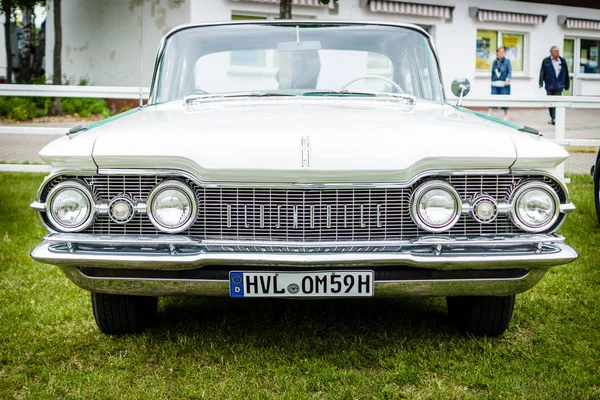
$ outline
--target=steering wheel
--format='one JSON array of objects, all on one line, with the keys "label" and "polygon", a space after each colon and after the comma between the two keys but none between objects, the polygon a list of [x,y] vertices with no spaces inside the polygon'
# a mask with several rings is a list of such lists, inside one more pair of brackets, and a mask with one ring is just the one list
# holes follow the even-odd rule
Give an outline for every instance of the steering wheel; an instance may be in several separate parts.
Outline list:
[{"label": "steering wheel", "polygon": [[350,85],[360,80],[369,79],[375,79],[384,81],[390,84],[398,90],[400,94],[405,94],[404,90],[397,83],[392,80],[382,76],[378,75],[365,75],[354,79],[350,81],[344,85],[342,87],[339,91],[343,91],[345,89]]}]

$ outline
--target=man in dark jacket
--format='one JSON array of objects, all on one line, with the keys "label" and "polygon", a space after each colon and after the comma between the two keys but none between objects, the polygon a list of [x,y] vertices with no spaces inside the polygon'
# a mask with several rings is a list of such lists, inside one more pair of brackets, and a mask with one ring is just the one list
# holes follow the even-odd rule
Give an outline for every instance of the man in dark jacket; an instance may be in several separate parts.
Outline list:
[{"label": "man in dark jacket", "polygon": [[[559,50],[557,46],[553,46],[550,50],[551,56],[544,59],[542,62],[539,78],[539,87],[542,88],[544,84],[547,95],[561,95],[563,90],[569,90],[570,84],[569,74],[566,60],[559,55]],[[555,123],[555,108],[549,108],[549,112],[551,119],[550,123],[554,125]]]}]

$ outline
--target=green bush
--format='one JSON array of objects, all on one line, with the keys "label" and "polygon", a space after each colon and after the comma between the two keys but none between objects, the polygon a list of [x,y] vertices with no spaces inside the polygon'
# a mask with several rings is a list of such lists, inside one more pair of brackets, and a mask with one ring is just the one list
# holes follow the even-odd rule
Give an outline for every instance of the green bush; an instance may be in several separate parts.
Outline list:
[{"label": "green bush", "polygon": [[[44,97],[0,97],[0,116],[19,121],[23,121],[48,115],[53,108],[54,104],[52,98]],[[89,98],[62,98],[62,110],[63,114],[72,115],[77,115],[83,118],[87,118],[92,115],[96,114],[100,114],[104,117],[110,117],[110,112],[105,101],[101,99]]]},{"label": "green bush", "polygon": [[46,115],[49,109],[46,102],[51,99],[45,98],[11,97],[0,97],[0,116],[2,116],[19,121],[23,121],[34,118]]},{"label": "green bush", "polygon": [[106,117],[110,116],[110,112],[105,101],[101,99],[91,98],[63,98],[62,103],[62,109],[63,113],[73,115],[78,115],[83,118],[86,118],[94,114],[100,114]]}]

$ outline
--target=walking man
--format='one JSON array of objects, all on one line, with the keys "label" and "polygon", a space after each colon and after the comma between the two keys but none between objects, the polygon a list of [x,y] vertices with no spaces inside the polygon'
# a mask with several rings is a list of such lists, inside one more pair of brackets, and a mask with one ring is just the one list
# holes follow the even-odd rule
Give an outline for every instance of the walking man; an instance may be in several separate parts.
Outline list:
[{"label": "walking man", "polygon": [[[545,58],[542,62],[539,78],[539,88],[542,88],[545,84],[545,88],[547,95],[555,95],[560,96],[563,90],[569,90],[570,84],[569,74],[566,60],[559,55],[559,50],[558,46],[552,46],[550,50],[550,57]],[[555,108],[550,106],[549,111],[551,119],[550,123],[554,125],[555,123]]]}]

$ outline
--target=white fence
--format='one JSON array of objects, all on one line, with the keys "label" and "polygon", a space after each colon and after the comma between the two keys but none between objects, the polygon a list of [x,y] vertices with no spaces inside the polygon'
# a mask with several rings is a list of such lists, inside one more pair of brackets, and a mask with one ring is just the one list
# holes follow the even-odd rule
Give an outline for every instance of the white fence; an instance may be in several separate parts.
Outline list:
[{"label": "white fence", "polygon": [[[555,132],[554,141],[558,144],[563,145],[600,147],[600,139],[566,138],[566,108],[591,108],[600,109],[600,97],[584,96],[554,96],[522,97],[497,95],[477,98],[464,97],[463,106],[468,107],[496,107],[507,106],[513,108],[539,108],[556,107]],[[5,84],[0,86],[0,96],[70,97],[80,97],[126,99],[139,99],[141,93],[143,100],[148,98],[149,88],[129,87],[79,86],[29,85],[13,85]],[[21,127],[17,125],[0,127],[0,134],[18,134],[57,135],[66,134],[69,128],[43,127]],[[0,171],[15,170],[20,168],[16,165],[0,165]],[[456,104],[456,98],[447,100],[451,104]],[[563,177],[564,165],[558,171]],[[31,170],[32,166],[24,166],[23,170]],[[44,168],[49,171],[49,167],[39,166]]]},{"label": "white fence", "polygon": [[149,93],[149,88],[131,87],[86,86],[50,85],[32,85],[10,84],[0,84],[0,96],[19,96],[42,97],[81,97],[111,99],[139,99],[141,88],[143,98],[147,100]]}]

